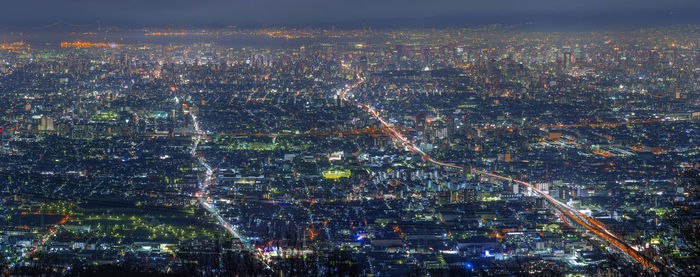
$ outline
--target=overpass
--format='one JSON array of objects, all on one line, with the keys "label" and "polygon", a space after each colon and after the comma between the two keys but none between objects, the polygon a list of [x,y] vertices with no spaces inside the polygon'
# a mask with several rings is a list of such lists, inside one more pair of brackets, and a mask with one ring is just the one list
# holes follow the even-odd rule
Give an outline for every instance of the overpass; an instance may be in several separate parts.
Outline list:
[{"label": "overpass", "polygon": [[[475,169],[470,169],[474,173],[493,177],[522,185],[530,189],[540,196],[546,199],[552,207],[573,220],[602,240],[606,241],[625,254],[646,268],[653,271],[659,271],[658,267],[646,258],[642,256],[628,244],[611,232],[600,222],[583,214],[577,210],[569,206],[541,191],[531,184],[524,181]],[[437,165],[464,170],[465,167],[436,160],[418,148],[412,143],[395,128],[381,117],[377,111],[367,104],[355,103],[358,108],[365,110],[381,123],[387,133],[400,144],[415,153],[421,156],[424,160]],[[347,87],[338,94],[343,101],[354,103],[346,98],[347,92],[355,88],[365,80],[358,75],[358,80],[353,84]]]}]

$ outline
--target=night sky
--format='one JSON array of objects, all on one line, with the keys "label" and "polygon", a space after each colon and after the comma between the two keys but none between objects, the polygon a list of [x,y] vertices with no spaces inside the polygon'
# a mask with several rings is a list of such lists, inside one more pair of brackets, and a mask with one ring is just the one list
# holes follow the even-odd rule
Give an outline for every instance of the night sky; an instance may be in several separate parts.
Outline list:
[{"label": "night sky", "polygon": [[398,22],[405,25],[434,24],[477,24],[538,22],[543,23],[570,22],[605,23],[626,22],[641,24],[652,22],[675,23],[700,23],[700,1],[696,0],[110,0],[0,0],[0,24],[8,26],[47,24],[60,20],[71,23],[90,23],[99,21],[105,24],[149,25],[162,24],[204,25],[208,24],[237,25],[253,24],[262,25],[341,24],[386,24]]}]

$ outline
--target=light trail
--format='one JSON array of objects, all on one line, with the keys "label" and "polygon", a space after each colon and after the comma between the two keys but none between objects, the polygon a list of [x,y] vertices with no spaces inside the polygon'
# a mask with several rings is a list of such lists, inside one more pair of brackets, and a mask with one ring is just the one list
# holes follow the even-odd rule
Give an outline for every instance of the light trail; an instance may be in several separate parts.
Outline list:
[{"label": "light trail", "polygon": [[[490,176],[522,185],[532,190],[552,204],[554,208],[565,214],[585,228],[613,245],[646,268],[655,271],[660,270],[655,265],[640,255],[626,243],[611,232],[601,223],[584,215],[577,210],[548,195],[529,183],[520,180],[475,169],[471,169],[471,171],[478,174]],[[389,124],[369,105],[358,103],[357,106],[362,109],[366,110],[377,120],[382,124],[385,129],[389,133],[404,146],[413,152],[420,155],[423,159],[434,164],[464,170],[464,167],[452,164],[441,162],[434,159],[418,148],[414,145],[390,124]],[[346,97],[347,92],[355,88],[365,80],[358,75],[358,81],[352,85],[345,88],[340,94],[341,100],[351,102]]]}]

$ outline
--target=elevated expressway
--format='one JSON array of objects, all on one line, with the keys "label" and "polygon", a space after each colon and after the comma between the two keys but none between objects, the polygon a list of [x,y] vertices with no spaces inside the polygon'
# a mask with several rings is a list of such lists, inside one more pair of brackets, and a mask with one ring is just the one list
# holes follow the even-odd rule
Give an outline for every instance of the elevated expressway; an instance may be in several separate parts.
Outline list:
[{"label": "elevated expressway", "polygon": [[[519,184],[526,187],[547,200],[550,205],[556,210],[578,224],[580,228],[584,229],[592,234],[597,238],[607,243],[634,260],[639,263],[647,269],[658,272],[659,268],[646,258],[642,256],[625,242],[606,228],[604,224],[594,219],[587,216],[575,209],[541,191],[531,184],[524,181],[475,169],[470,168],[471,172],[475,174],[484,175]],[[358,75],[358,80],[353,84],[348,86],[339,92],[339,97],[344,101],[354,103],[357,107],[366,111],[379,121],[386,132],[399,144],[413,152],[421,156],[424,160],[437,165],[448,167],[464,171],[465,167],[436,160],[418,148],[412,143],[395,128],[381,117],[378,112],[368,105],[348,100],[346,96],[347,92],[355,88],[365,80]]]}]

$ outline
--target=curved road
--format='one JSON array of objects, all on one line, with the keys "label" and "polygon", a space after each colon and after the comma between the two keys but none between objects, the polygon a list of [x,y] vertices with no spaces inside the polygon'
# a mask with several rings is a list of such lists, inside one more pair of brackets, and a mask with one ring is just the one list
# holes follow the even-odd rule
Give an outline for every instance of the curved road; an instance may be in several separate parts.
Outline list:
[{"label": "curved road", "polygon": [[[581,225],[583,227],[597,236],[610,243],[646,268],[654,271],[658,271],[658,267],[644,257],[639,254],[626,243],[611,232],[601,223],[581,213],[577,210],[551,197],[534,186],[529,183],[520,180],[475,169],[470,169],[473,173],[490,176],[504,180],[520,184],[530,189],[543,197],[558,210]],[[391,137],[413,152],[420,155],[423,159],[434,164],[463,170],[466,168],[452,164],[441,162],[434,159],[418,148],[412,143],[390,124],[388,124],[370,105],[359,103],[355,103],[358,107],[368,112],[377,120],[382,124],[386,131],[390,133]],[[352,102],[346,98],[346,93],[355,88],[365,80],[358,75],[358,81],[342,90],[339,94],[342,101]]]}]

